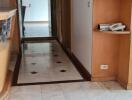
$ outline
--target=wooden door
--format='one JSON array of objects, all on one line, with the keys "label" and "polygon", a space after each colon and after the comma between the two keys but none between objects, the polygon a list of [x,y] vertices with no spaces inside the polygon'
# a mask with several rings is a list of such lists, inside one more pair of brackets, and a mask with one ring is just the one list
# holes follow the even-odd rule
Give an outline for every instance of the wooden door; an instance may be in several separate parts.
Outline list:
[{"label": "wooden door", "polygon": [[56,30],[57,36],[59,40],[67,51],[70,51],[71,47],[71,13],[70,15],[71,6],[70,2],[72,1],[69,0],[52,0],[51,4],[53,5],[51,5],[52,11],[52,32],[54,33]]},{"label": "wooden door", "polygon": [[62,15],[62,0],[56,0],[56,13],[57,27],[57,35],[60,42],[62,43],[63,40],[62,35],[62,29],[61,24],[62,18],[61,13]]},{"label": "wooden door", "polygon": [[65,48],[69,51],[70,51],[71,47],[71,2],[70,4],[71,0],[62,0],[62,14],[61,18],[62,16],[62,21],[61,26],[62,24],[61,28],[62,26],[62,43]]}]

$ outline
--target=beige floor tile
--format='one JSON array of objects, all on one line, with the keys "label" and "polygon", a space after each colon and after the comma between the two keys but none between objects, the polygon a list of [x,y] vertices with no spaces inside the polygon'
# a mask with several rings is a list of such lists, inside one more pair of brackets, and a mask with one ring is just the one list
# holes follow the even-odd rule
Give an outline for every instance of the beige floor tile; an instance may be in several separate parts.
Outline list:
[{"label": "beige floor tile", "polygon": [[[63,100],[132,100],[132,91],[130,90],[127,91],[121,88],[120,85],[113,81],[109,81],[111,82],[83,82],[72,83],[54,84],[50,84],[46,85],[36,86],[13,87],[10,95],[10,99],[8,100],[23,100],[21,99],[28,100]],[[109,84],[111,86],[108,88]],[[103,84],[105,83],[105,85]]]},{"label": "beige floor tile", "polygon": [[10,92],[9,100],[42,100],[41,94],[41,90],[40,86],[22,86],[20,87],[12,87],[11,94]]},{"label": "beige floor tile", "polygon": [[43,85],[42,87],[41,85],[42,93],[42,98],[46,100],[66,100],[64,96],[63,92],[59,86],[60,85]]}]

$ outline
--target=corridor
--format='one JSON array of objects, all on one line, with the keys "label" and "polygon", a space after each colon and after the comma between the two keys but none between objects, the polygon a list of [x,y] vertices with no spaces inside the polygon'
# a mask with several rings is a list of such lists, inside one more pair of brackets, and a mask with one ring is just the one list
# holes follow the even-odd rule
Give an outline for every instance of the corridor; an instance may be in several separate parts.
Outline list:
[{"label": "corridor", "polygon": [[54,82],[65,81],[83,80],[83,78],[80,74],[76,68],[72,63],[63,50],[60,45],[56,40],[50,40],[48,41],[41,42],[35,43],[24,43],[23,57],[22,59],[21,66],[19,71],[18,84],[22,84],[31,83],[31,84],[36,83]]},{"label": "corridor", "polygon": [[0,46],[1,50],[0,55],[0,100],[132,100],[132,34],[132,0],[0,0]]},{"label": "corridor", "polygon": [[9,100],[60,100],[131,100],[132,96],[132,91],[127,91],[119,85],[116,81],[100,82],[89,82],[84,80],[84,79],[71,61],[65,53],[61,47],[57,40],[45,40],[47,41],[35,42],[28,42],[24,43],[24,45],[23,56],[19,73],[18,78],[17,85],[12,87],[11,90],[9,97]]}]

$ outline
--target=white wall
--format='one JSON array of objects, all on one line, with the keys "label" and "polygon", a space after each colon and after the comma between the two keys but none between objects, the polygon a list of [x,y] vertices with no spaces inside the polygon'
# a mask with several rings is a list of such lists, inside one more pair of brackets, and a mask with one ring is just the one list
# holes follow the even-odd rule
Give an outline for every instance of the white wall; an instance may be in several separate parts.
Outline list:
[{"label": "white wall", "polygon": [[89,0],[71,0],[71,12],[72,18],[71,16],[72,22],[72,26],[71,24],[72,30],[71,38],[72,46],[72,52],[80,61],[87,70],[91,73],[91,62],[92,50],[91,52],[92,46],[92,0],[90,0],[90,6],[89,8],[88,6],[88,2]]},{"label": "white wall", "polygon": [[[49,0],[22,0],[23,4],[23,5],[27,6],[26,11],[25,21],[48,21],[49,15],[48,11],[49,9]],[[29,8],[30,3],[31,5]]]}]

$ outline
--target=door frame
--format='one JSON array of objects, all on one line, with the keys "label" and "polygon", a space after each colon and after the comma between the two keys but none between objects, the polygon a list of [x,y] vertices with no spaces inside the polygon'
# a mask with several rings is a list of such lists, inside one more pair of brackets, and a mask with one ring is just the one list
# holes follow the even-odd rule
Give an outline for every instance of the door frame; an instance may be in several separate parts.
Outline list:
[{"label": "door frame", "polygon": [[41,39],[39,40],[45,39],[49,39],[47,38],[52,39],[56,37],[56,33],[55,35],[56,32],[52,32],[55,30],[54,26],[55,28],[55,24],[52,24],[53,23],[54,23],[52,15],[53,15],[53,3],[51,3],[55,0],[50,0],[50,5],[49,3],[50,9],[52,11],[48,12],[52,14],[48,14],[51,15],[51,20],[50,18],[51,22],[51,33],[49,34],[52,36],[46,37],[26,37],[24,36],[24,32],[22,24],[21,20],[22,22],[21,10],[20,9],[22,6],[22,0],[20,0],[20,4],[18,4],[19,0],[15,0],[17,1],[18,11],[19,25],[20,27],[19,28],[21,32],[21,38],[22,42],[25,40],[30,40],[28,41],[32,40],[30,41],[34,40],[38,40]]}]

